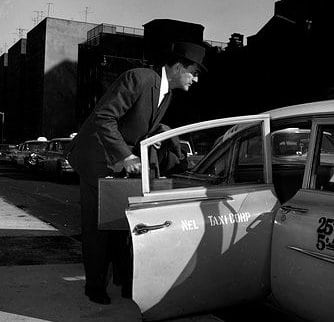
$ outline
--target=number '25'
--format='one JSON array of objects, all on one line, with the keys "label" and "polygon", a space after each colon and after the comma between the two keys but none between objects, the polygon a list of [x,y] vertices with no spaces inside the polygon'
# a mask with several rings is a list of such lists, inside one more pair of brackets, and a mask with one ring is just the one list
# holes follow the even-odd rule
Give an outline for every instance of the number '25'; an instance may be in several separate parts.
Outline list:
[{"label": "number '25'", "polygon": [[333,227],[334,219],[323,217],[322,216],[319,220],[320,225],[317,230],[318,233],[321,234],[329,235],[332,234],[333,230]]}]

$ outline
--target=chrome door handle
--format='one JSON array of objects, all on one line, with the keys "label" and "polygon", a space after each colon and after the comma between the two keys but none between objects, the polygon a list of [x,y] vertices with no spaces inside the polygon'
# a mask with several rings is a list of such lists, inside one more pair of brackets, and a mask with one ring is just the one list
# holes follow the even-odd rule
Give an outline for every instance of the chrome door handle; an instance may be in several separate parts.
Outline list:
[{"label": "chrome door handle", "polygon": [[281,206],[280,208],[283,214],[286,214],[290,212],[291,211],[297,212],[299,213],[303,213],[303,214],[308,212],[308,209],[296,207],[291,206],[287,205],[285,206]]},{"label": "chrome door handle", "polygon": [[136,225],[133,230],[133,233],[137,235],[143,234],[148,232],[148,231],[160,229],[167,227],[168,227],[173,223],[170,221],[164,221],[166,222],[162,224],[149,226],[141,223]]}]

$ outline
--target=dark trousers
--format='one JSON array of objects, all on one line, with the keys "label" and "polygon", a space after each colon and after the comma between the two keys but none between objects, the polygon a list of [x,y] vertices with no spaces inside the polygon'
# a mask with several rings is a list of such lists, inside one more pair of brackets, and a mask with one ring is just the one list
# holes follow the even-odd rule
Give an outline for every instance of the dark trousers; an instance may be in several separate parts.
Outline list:
[{"label": "dark trousers", "polygon": [[86,182],[81,178],[80,183],[81,205],[82,235],[82,248],[83,260],[86,278],[86,288],[95,289],[106,289],[110,280],[112,270],[115,284],[123,286],[122,293],[128,295],[131,288],[132,278],[132,269],[131,242],[128,231],[108,231],[98,230],[98,188]]}]

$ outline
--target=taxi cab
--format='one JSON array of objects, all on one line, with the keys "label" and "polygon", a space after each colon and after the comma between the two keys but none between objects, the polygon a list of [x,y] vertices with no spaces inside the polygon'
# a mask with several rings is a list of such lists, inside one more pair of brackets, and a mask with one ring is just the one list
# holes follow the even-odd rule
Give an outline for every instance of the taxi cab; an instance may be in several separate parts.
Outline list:
[{"label": "taxi cab", "polygon": [[62,179],[65,175],[69,174],[74,173],[74,169],[73,169],[64,155],[64,150],[68,145],[72,141],[73,137],[65,137],[63,138],[54,138],[49,141],[44,151],[32,155],[30,161],[31,164],[35,164],[37,169],[48,174],[55,175],[58,179]]},{"label": "taxi cab", "polygon": [[[100,179],[99,227],[112,229],[113,224],[126,217],[132,242],[133,261],[132,298],[138,305],[145,320],[157,320],[201,312],[222,309],[256,300],[272,299],[275,304],[288,313],[309,321],[333,321],[334,267],[334,100],[317,102],[275,109],[261,114],[219,119],[183,126],[146,139],[141,142],[142,179],[136,179],[138,187],[128,178],[122,190],[126,200],[125,210],[110,211],[106,205],[108,193],[119,188],[119,180]],[[187,171],[162,178],[151,178],[149,166],[149,150],[154,143],[175,137],[193,141],[194,151],[201,145],[201,160]],[[202,137],[211,138],[204,143],[198,134],[209,130],[210,134]]]},{"label": "taxi cab", "polygon": [[17,151],[13,154],[12,159],[13,163],[17,165],[17,166],[21,166],[30,167],[30,165],[28,161],[31,154],[40,152],[44,150],[47,144],[47,139],[44,137],[40,137],[35,140],[28,140],[18,145]]}]

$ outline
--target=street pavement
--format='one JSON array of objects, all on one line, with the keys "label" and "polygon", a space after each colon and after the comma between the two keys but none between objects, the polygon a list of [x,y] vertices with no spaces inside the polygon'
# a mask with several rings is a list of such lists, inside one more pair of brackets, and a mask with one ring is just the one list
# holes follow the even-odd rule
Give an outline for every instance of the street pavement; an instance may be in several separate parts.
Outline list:
[{"label": "street pavement", "polygon": [[[112,305],[101,305],[90,302],[84,294],[84,275],[83,268],[80,258],[80,242],[70,236],[66,236],[53,226],[31,215],[26,211],[14,205],[0,196],[0,321],[59,321],[63,322],[90,321],[98,322],[103,321],[130,322],[141,321],[141,315],[137,306],[132,300],[122,298],[120,288],[110,284],[108,291],[112,300]],[[181,322],[208,322],[221,320],[213,315],[209,314],[172,320],[168,321]],[[40,247],[43,242],[45,247]]]}]

